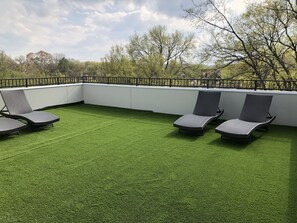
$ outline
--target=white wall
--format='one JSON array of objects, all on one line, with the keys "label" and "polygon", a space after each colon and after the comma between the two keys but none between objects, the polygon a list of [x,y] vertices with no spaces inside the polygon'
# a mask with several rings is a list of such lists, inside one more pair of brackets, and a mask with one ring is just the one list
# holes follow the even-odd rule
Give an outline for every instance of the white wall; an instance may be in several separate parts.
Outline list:
[{"label": "white wall", "polygon": [[194,91],[190,89],[180,89],[178,90],[174,88],[164,87],[156,87],[152,88],[152,87],[133,86],[131,89],[131,101],[132,109],[146,110],[150,110],[155,112],[171,114],[183,114],[190,113],[193,111],[195,104],[198,92],[197,90]]},{"label": "white wall", "polygon": [[[259,94],[268,94],[274,96],[271,107],[270,113],[277,116],[273,124],[292,126],[297,126],[297,92],[267,91],[258,91],[227,89],[215,89],[163,87],[137,86],[114,85],[98,84],[69,84],[65,85],[46,86],[23,88],[30,104],[33,109],[39,109],[51,106],[73,103],[83,101],[87,104],[99,105],[126,108],[151,111],[161,113],[174,114],[181,115],[189,113],[193,111],[199,90],[218,91],[222,91],[220,105],[225,111],[221,118],[224,119],[238,118],[243,105],[246,93]],[[2,108],[4,104],[0,96],[0,107]]]},{"label": "white wall", "polygon": [[226,119],[237,118],[239,115],[243,105],[246,93],[255,94],[265,94],[274,95],[270,111],[271,114],[278,116],[272,124],[276,124],[290,126],[297,126],[297,92],[267,91],[238,90],[234,89],[213,89],[191,88],[161,87],[139,86],[112,85],[100,84],[83,84],[83,99],[86,104],[91,104],[127,108],[143,110],[147,110],[155,112],[181,115],[189,113],[193,111],[197,96],[199,90],[218,91],[222,91],[220,105],[225,111],[221,118]]},{"label": "white wall", "polygon": [[[83,100],[82,88],[82,84],[69,84],[67,85],[42,86],[38,87],[20,88],[17,88],[1,89],[1,91],[17,89],[23,89],[29,102],[29,103],[33,109],[39,109],[51,106],[61,105],[66,104],[79,102]],[[0,103],[1,109],[4,105],[2,98],[0,96]]]},{"label": "white wall", "polygon": [[88,84],[86,83],[83,87],[83,98],[88,100],[87,104],[101,105],[106,106],[116,107],[127,108],[131,108],[131,88],[127,86],[115,85]]}]

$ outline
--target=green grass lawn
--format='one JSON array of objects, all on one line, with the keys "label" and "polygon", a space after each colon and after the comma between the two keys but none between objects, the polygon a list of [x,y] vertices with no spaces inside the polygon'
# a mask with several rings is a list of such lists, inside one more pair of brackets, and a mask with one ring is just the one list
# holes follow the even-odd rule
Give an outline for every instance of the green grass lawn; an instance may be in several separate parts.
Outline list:
[{"label": "green grass lawn", "polygon": [[225,222],[229,223],[248,222],[284,222],[295,223],[297,218],[297,129],[272,125],[268,133],[256,133],[256,137],[250,145],[223,140],[214,131],[215,126],[210,126],[203,137],[181,134],[171,125],[177,116],[166,115],[120,109],[86,105],[76,105],[55,108],[47,110],[62,118],[55,127],[33,132],[27,130],[18,135],[0,139],[0,222],[48,222],[52,223],[65,222],[185,222]]}]

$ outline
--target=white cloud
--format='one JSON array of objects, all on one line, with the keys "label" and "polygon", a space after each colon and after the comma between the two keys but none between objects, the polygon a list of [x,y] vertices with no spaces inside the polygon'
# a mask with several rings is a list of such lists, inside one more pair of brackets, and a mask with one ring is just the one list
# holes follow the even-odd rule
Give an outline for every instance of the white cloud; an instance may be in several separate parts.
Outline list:
[{"label": "white cloud", "polygon": [[108,11],[108,9],[113,7],[114,5],[114,1],[110,0],[104,0],[102,1],[73,1],[72,3],[74,8],[83,10],[84,11],[94,11],[101,12],[103,13]]},{"label": "white cloud", "polygon": [[[33,51],[43,50],[53,53],[62,53],[71,58],[83,60],[98,60],[108,53],[111,46],[115,44],[125,44],[135,32],[142,34],[155,25],[166,25],[169,31],[178,30],[184,32],[189,32],[194,31],[189,21],[182,19],[183,12],[181,6],[185,4],[189,4],[191,0],[123,0],[73,0],[69,1],[53,0],[17,0],[9,1],[4,0],[0,2],[0,49],[5,50],[7,54],[15,57],[22,54],[23,55]],[[234,6],[240,9],[241,4],[234,0],[230,0]]]},{"label": "white cloud", "polygon": [[239,14],[243,13],[246,9],[246,0],[228,0],[227,3],[227,5],[228,9],[237,14]]},{"label": "white cloud", "polygon": [[92,18],[94,21],[99,22],[107,22],[111,23],[115,22],[119,22],[124,19],[128,16],[136,12],[128,12],[120,11],[118,12],[110,12],[112,13],[106,12],[104,13],[94,12],[89,19]]}]

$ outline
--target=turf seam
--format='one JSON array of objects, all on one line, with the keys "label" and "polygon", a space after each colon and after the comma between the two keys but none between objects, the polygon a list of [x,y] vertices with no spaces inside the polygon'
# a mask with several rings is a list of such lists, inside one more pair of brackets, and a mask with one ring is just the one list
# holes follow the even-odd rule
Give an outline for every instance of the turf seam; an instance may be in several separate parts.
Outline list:
[{"label": "turf seam", "polygon": [[65,136],[61,136],[36,144],[31,144],[26,147],[36,145],[39,145],[35,147],[13,155],[2,158],[0,158],[0,162],[13,158],[14,158],[21,155],[26,154],[30,152],[35,151],[44,147],[52,143],[58,143],[64,140],[66,140],[79,136],[95,131],[111,126],[116,123],[120,121],[118,119],[117,121],[113,121],[113,122],[103,126],[91,128],[86,130],[82,133],[77,133],[69,134],[66,138]]}]

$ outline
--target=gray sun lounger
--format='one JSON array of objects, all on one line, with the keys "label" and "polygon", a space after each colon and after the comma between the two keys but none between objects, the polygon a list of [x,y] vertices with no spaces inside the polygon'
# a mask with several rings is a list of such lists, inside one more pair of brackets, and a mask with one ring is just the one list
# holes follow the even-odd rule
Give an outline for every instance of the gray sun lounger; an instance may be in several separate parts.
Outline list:
[{"label": "gray sun lounger", "polygon": [[27,125],[19,121],[13,119],[2,117],[0,119],[0,135],[7,135],[13,133],[18,133],[19,130],[25,128],[26,126]]},{"label": "gray sun lounger", "polygon": [[[6,91],[1,91],[1,95],[6,106],[0,111],[2,115],[10,118],[26,120],[28,124],[32,126],[39,127],[48,125],[52,125],[52,123],[59,121],[59,117],[56,116],[47,112],[41,111],[33,111],[25,95],[23,90],[4,90]],[[7,110],[3,110],[6,107]]]},{"label": "gray sun lounger", "polygon": [[270,123],[275,119],[275,116],[272,117],[269,113],[269,111],[273,96],[268,95],[257,95],[247,94],[241,113],[238,119],[232,119],[225,122],[218,126],[215,130],[218,133],[223,137],[228,138],[242,138],[250,140],[254,131],[258,129],[263,127],[267,128]]},{"label": "gray sun lounger", "polygon": [[178,128],[180,130],[178,131],[193,132],[199,132],[203,134],[205,130],[205,128],[209,122],[216,120],[222,115],[224,111],[219,109],[218,107],[220,99],[221,93],[222,92],[208,91],[199,91],[199,92],[194,110],[192,114],[187,114],[181,117],[174,122],[173,126]]}]

